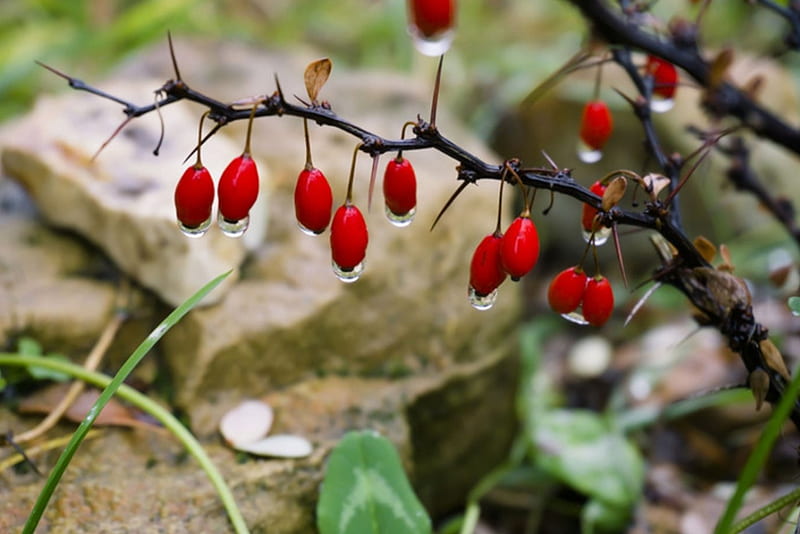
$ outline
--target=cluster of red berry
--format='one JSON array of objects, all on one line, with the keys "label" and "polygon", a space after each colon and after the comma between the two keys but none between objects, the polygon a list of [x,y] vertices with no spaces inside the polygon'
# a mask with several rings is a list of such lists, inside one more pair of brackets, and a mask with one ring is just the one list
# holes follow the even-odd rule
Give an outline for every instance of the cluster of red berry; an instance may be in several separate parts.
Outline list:
[{"label": "cluster of red berry", "polygon": [[[245,148],[241,155],[233,159],[225,169],[217,185],[218,205],[218,224],[225,234],[232,237],[240,237],[246,230],[249,223],[249,213],[258,196],[259,186],[259,178],[256,165],[250,154],[250,142],[252,119],[252,113]],[[202,164],[200,156],[200,139],[198,139],[196,163],[185,171],[177,183],[174,195],[174,199],[179,226],[186,235],[193,237],[203,236],[210,226],[215,192],[213,180],[207,168]],[[199,131],[202,132],[202,118]]]},{"label": "cluster of red berry", "polygon": [[[324,232],[330,223],[331,229],[330,240],[333,270],[340,279],[347,282],[355,281],[363,271],[368,241],[368,232],[365,220],[359,208],[352,203],[352,170],[346,201],[336,210],[331,224],[332,198],[331,188],[325,176],[319,169],[307,164],[306,168],[299,175],[294,192],[295,212],[298,224],[301,230],[310,235],[318,235]],[[410,162],[398,154],[397,158],[391,160],[387,166],[384,174],[383,187],[387,218],[397,226],[406,226],[412,221],[416,208],[416,177]]]},{"label": "cluster of red berry", "polygon": [[[613,119],[607,104],[602,100],[595,98],[585,104],[580,125],[579,136],[580,141],[578,152],[580,159],[586,163],[593,163],[599,161],[602,157],[602,151],[613,132]],[[671,109],[674,103],[674,97],[678,83],[678,74],[674,65],[655,56],[649,55],[644,68],[645,77],[652,86],[651,109],[656,112],[665,112]]]}]

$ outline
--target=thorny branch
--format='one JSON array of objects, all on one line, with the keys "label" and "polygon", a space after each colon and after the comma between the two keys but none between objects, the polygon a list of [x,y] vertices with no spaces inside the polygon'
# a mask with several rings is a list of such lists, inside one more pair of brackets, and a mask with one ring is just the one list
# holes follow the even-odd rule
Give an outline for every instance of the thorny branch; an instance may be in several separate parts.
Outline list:
[{"label": "thorny branch", "polygon": [[[748,93],[713,73],[712,62],[703,58],[696,39],[697,28],[686,21],[671,26],[671,35],[660,38],[641,25],[641,19],[634,16],[637,3],[619,1],[621,9],[613,8],[606,0],[570,0],[590,23],[594,36],[611,45],[613,60],[623,68],[639,92],[637,97],[626,97],[642,125],[646,148],[670,182],[669,195],[663,200],[653,193],[639,212],[617,206],[602,212],[601,199],[575,180],[570,169],[547,167],[524,167],[516,158],[497,164],[486,162],[445,137],[435,125],[418,117],[413,129],[414,137],[403,139],[386,138],[352,123],[336,114],[327,102],[298,105],[287,102],[276,77],[276,91],[248,100],[247,106],[224,103],[192,89],[181,79],[176,67],[176,79],[170,80],[158,89],[155,103],[140,106],[109,94],[47,66],[49,70],[66,79],[71,87],[111,100],[121,105],[127,121],[180,101],[190,101],[207,108],[209,119],[217,123],[203,142],[227,124],[249,118],[254,102],[258,102],[254,117],[287,116],[302,118],[343,131],[361,141],[360,150],[374,157],[387,152],[432,149],[457,161],[457,178],[464,186],[482,180],[505,180],[515,186],[515,174],[525,186],[545,189],[571,197],[601,210],[602,221],[606,226],[625,225],[653,230],[672,246],[667,252],[661,251],[662,266],[655,272],[654,279],[674,286],[683,292],[699,311],[704,324],[717,328],[729,341],[730,347],[739,354],[748,372],[764,372],[770,381],[765,392],[756,392],[757,398],[773,403],[779,400],[787,384],[788,376],[783,363],[763,349],[768,330],[754,319],[750,300],[741,280],[729,273],[712,268],[682,229],[677,192],[693,169],[682,169],[687,161],[664,152],[650,116],[650,100],[653,92],[652,81],[642,75],[632,60],[632,52],[645,52],[667,60],[687,73],[704,91],[704,108],[714,117],[730,116],[740,119],[742,127],[800,156],[800,132],[763,107]],[[772,200],[767,190],[760,185],[748,162],[746,147],[734,144],[729,153],[734,162],[730,178],[765,204],[797,239],[798,234],[792,211],[778,201]],[[800,11],[794,1],[789,7],[777,9],[770,0],[760,0],[761,4],[777,12],[789,22],[789,45],[800,27]],[[792,421],[800,430],[800,403],[796,402],[791,414]]]}]

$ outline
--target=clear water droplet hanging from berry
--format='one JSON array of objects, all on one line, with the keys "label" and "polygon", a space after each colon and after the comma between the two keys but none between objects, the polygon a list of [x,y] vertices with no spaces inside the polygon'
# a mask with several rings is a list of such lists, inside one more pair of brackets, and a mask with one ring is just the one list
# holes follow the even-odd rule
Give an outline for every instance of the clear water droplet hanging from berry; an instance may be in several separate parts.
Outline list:
[{"label": "clear water droplet hanging from berry", "polygon": [[456,0],[408,0],[409,33],[417,50],[424,55],[436,57],[445,53],[451,46],[455,33]]}]

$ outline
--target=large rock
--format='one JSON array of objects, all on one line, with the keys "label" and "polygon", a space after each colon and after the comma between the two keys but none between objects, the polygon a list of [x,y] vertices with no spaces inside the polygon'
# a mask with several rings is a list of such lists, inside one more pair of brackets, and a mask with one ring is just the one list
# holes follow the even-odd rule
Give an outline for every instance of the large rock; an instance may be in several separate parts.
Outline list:
[{"label": "large rock", "polygon": [[83,351],[92,345],[113,313],[115,304],[115,289],[111,281],[98,279],[93,275],[102,265],[90,247],[71,236],[50,229],[35,220],[31,215],[28,204],[16,186],[0,178],[0,225],[3,237],[0,241],[0,346],[14,347],[17,337],[24,335],[34,338],[49,352],[56,351],[66,354]]},{"label": "large rock", "polygon": [[[124,272],[172,305],[178,305],[216,274],[239,267],[245,256],[245,242],[223,236],[214,225],[204,239],[189,239],[176,230],[173,196],[175,184],[187,164],[181,163],[196,143],[199,113],[184,106],[175,106],[162,110],[168,130],[158,158],[152,155],[160,134],[159,121],[153,116],[131,122],[93,161],[92,156],[124,118],[118,105],[81,93],[73,92],[40,100],[33,112],[20,121],[8,125],[0,134],[4,172],[24,185],[48,223],[78,233],[101,248]],[[203,153],[203,162],[217,177],[230,159],[241,153],[243,144],[219,135]],[[136,102],[146,103],[162,81],[145,80],[107,84],[107,90]],[[264,237],[264,198],[252,214],[253,222],[248,238],[255,245]],[[266,197],[269,182],[267,168],[261,164],[262,197]],[[236,280],[234,276],[205,303],[213,302]]]},{"label": "large rock", "polygon": [[[267,203],[269,237],[242,265],[239,279],[221,291],[215,304],[193,311],[167,334],[159,349],[171,373],[176,404],[188,413],[193,431],[202,438],[234,490],[252,529],[279,534],[312,532],[313,512],[325,454],[348,429],[374,428],[394,441],[423,501],[434,515],[459,507],[471,486],[489,469],[504,459],[515,429],[514,392],[516,379],[515,326],[521,309],[519,287],[507,281],[492,312],[477,312],[467,303],[469,264],[473,248],[495,225],[498,184],[482,182],[463,194],[432,233],[428,226],[456,186],[454,162],[432,151],[406,152],[416,168],[420,188],[417,221],[402,230],[385,221],[379,187],[370,213],[366,205],[370,158],[359,156],[353,200],[364,210],[371,235],[364,276],[354,284],[342,284],[331,271],[328,235],[312,238],[296,229],[291,198],[294,181],[305,160],[301,120],[276,116],[256,122],[253,150],[270,171],[274,188]],[[95,441],[91,460],[77,461],[46,516],[49,524],[67,530],[77,523],[108,530],[132,524],[141,529],[224,531],[227,525],[218,502],[193,463],[177,465],[171,454],[150,450],[155,438],[120,439],[121,430]],[[302,67],[313,55],[298,60],[232,45],[177,44],[182,73],[193,85],[226,101],[273,90],[273,67],[278,66],[285,94],[302,94]],[[387,137],[398,137],[402,124],[427,110],[431,79],[416,80],[389,73],[346,72],[337,67],[323,95],[343,117]],[[223,412],[245,397],[263,397],[276,408],[276,430],[307,435],[318,448],[310,459],[297,461],[253,460],[239,466],[234,453],[220,446],[214,431]],[[96,178],[83,164],[59,168],[58,147],[41,151],[6,149],[7,159],[24,158],[31,169],[39,168],[66,194],[81,190],[72,211],[110,203],[115,187],[95,184]],[[313,162],[329,175],[337,204],[342,202],[355,139],[334,129],[312,127]],[[186,151],[166,151],[157,159],[147,154],[147,142],[137,151],[100,156],[131,173],[168,174],[174,182]],[[158,215],[159,256],[172,256],[177,243],[202,243],[216,239],[186,240],[174,226],[170,199],[163,208],[155,195],[148,202],[121,209],[136,225],[143,213]],[[0,494],[0,517],[17,518],[39,488],[39,482],[20,479],[12,495]],[[169,59],[161,49],[153,58],[133,61],[121,79],[169,78]],[[442,109],[438,125],[448,137],[488,160],[498,160]],[[240,140],[245,124],[235,123],[205,148],[204,161],[231,157],[224,134]],[[182,113],[180,103],[165,114],[168,138],[185,136],[188,148],[194,141],[194,126],[181,129],[171,121]],[[207,57],[225,57],[225,77],[216,77]],[[163,269],[188,269],[167,258],[149,258]],[[93,240],[116,262],[114,241]],[[170,286],[172,273],[163,272],[149,287]],[[57,220],[52,205],[39,204],[47,219]],[[225,269],[203,265],[205,280]],[[63,513],[74,504],[78,515],[73,523]],[[105,230],[111,237],[127,228],[121,224]],[[81,95],[83,105],[92,107],[95,97]],[[147,469],[150,457],[159,461],[156,469]],[[137,169],[157,161],[162,168]]]}]

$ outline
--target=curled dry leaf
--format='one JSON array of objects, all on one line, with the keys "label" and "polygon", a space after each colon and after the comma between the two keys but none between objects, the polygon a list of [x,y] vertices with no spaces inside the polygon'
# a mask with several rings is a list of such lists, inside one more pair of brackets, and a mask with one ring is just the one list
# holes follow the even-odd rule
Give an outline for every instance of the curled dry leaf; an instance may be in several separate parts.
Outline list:
[{"label": "curled dry leaf", "polygon": [[712,60],[709,79],[709,85],[712,89],[718,87],[724,80],[729,68],[733,62],[734,56],[733,50],[730,48],[725,48],[719,52],[717,56]]},{"label": "curled dry leaf", "polygon": [[655,173],[651,173],[644,176],[643,181],[647,190],[650,194],[653,201],[655,201],[661,191],[670,184],[670,179],[663,175]]},{"label": "curled dry leaf", "polygon": [[627,179],[619,175],[608,184],[602,198],[602,211],[608,211],[612,208],[617,205],[624,195],[627,187]]},{"label": "curled dry leaf", "polygon": [[700,254],[707,262],[711,263],[716,255],[716,248],[711,241],[703,236],[699,236],[694,239],[693,244]]},{"label": "curled dry leaf", "polygon": [[768,367],[777,372],[784,378],[789,381],[791,378],[782,355],[781,353],[774,343],[768,339],[764,339],[759,344],[764,360]]},{"label": "curled dry leaf", "polygon": [[720,244],[720,253],[723,263],[717,268],[720,270],[733,273],[734,267],[728,246],[724,244]]},{"label": "curled dry leaf", "polygon": [[[98,426],[122,426],[155,429],[161,428],[139,418],[140,412],[126,406],[113,397],[106,405],[97,417],[94,424]],[[47,414],[53,411],[60,403],[67,393],[71,384],[63,383],[50,386],[38,391],[22,400],[18,408],[21,413],[38,413]],[[98,399],[100,392],[92,388],[81,393],[64,413],[64,417],[69,420],[78,423],[82,421]]]},{"label": "curled dry leaf", "polygon": [[758,368],[751,372],[748,378],[748,384],[755,398],[756,404],[756,410],[759,411],[765,400],[769,389],[770,381],[768,374],[762,369]]},{"label": "curled dry leaf", "polygon": [[280,458],[301,458],[309,456],[313,450],[311,443],[305,438],[299,436],[284,434],[271,436],[255,442],[234,445],[234,448],[240,451],[260,456],[264,456]]},{"label": "curled dry leaf", "polygon": [[220,432],[227,443],[236,448],[242,445],[255,442],[266,436],[270,429],[274,418],[273,409],[266,403],[259,400],[246,400],[226,413],[220,421]]},{"label": "curled dry leaf", "polygon": [[307,66],[304,75],[304,80],[308,96],[312,103],[316,103],[319,92],[328,79],[332,68],[332,63],[330,59],[326,57],[312,62]]}]

